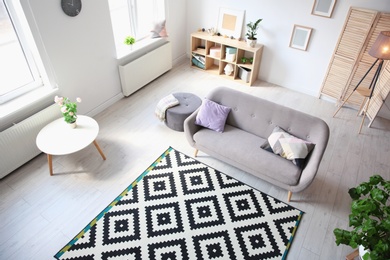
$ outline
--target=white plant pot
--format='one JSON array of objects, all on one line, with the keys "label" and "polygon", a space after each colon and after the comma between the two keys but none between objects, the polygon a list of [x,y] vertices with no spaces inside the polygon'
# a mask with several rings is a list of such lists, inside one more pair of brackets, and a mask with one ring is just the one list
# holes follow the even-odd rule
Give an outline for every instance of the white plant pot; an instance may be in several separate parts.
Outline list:
[{"label": "white plant pot", "polygon": [[70,128],[74,129],[75,127],[76,129],[77,125],[76,121],[72,123],[70,123],[68,124]]},{"label": "white plant pot", "polygon": [[257,40],[246,39],[248,40],[246,40],[248,45],[249,46],[253,48],[256,46],[257,42]]},{"label": "white plant pot", "polygon": [[366,250],[361,244],[359,247],[359,259],[363,259],[364,254],[368,252],[368,250]]}]

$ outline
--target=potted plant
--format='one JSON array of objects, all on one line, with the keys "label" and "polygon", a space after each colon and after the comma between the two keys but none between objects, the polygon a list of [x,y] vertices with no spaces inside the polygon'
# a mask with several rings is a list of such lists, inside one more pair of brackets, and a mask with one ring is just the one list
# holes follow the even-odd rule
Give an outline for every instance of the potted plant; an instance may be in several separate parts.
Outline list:
[{"label": "potted plant", "polygon": [[131,36],[127,36],[124,41],[124,44],[129,45],[132,49],[132,46],[135,42],[135,38]]},{"label": "potted plant", "polygon": [[256,46],[257,40],[257,36],[256,38],[258,27],[259,29],[259,25],[262,20],[263,19],[258,19],[255,23],[251,22],[250,22],[246,25],[248,29],[246,34],[247,38],[247,42],[249,46],[254,47]]},{"label": "potted plant", "polygon": [[384,179],[379,175],[375,175],[370,178],[368,182],[363,182],[355,188],[349,189],[349,194],[352,199],[351,210],[349,217],[349,226],[355,228],[351,231],[349,231],[337,228],[333,231],[336,238],[336,245],[343,244],[351,246],[353,248],[362,247],[366,250],[361,257],[365,260],[377,260],[390,259],[390,202],[389,198],[390,194],[390,181]]},{"label": "potted plant", "polygon": [[244,65],[246,63],[248,59],[246,57],[242,57],[241,60],[241,61]]},{"label": "potted plant", "polygon": [[81,103],[81,98],[77,97],[75,102],[70,101],[70,99],[66,97],[61,97],[55,96],[54,100],[59,106],[65,122],[69,124],[70,127],[74,128],[78,125],[76,123],[77,117],[77,103]]}]

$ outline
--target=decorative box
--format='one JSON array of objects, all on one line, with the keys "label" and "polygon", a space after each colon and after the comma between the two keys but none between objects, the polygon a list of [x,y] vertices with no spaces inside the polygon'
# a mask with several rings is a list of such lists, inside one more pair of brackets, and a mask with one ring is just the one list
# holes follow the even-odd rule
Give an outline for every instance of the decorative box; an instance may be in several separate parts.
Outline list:
[{"label": "decorative box", "polygon": [[227,47],[225,48],[226,50],[226,54],[236,54],[237,50],[236,48],[231,47]]},{"label": "decorative box", "polygon": [[226,58],[225,59],[230,62],[234,62],[236,58],[236,54],[230,54],[226,53]]},{"label": "decorative box", "polygon": [[239,68],[239,78],[243,80],[247,83],[249,82],[249,81],[251,70],[246,68],[240,67]]},{"label": "decorative box", "polygon": [[221,48],[218,46],[214,46],[210,48],[210,56],[217,58],[220,58],[221,56]]}]

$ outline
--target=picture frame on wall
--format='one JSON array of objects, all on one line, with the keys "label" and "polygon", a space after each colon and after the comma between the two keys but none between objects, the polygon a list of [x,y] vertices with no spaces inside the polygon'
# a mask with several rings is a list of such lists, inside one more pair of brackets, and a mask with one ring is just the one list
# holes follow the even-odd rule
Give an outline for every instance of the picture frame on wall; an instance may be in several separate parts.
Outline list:
[{"label": "picture frame on wall", "polygon": [[330,18],[332,15],[336,2],[336,0],[315,0],[313,5],[312,12],[313,15],[316,15]]},{"label": "picture frame on wall", "polygon": [[225,35],[229,37],[233,37],[238,40],[241,36],[245,11],[241,10],[237,10],[225,8],[220,8],[219,13],[217,29],[218,31],[221,35]]},{"label": "picture frame on wall", "polygon": [[312,31],[312,28],[304,26],[298,25],[294,25],[293,30],[290,41],[290,47],[293,48],[305,51],[307,50],[308,45]]}]

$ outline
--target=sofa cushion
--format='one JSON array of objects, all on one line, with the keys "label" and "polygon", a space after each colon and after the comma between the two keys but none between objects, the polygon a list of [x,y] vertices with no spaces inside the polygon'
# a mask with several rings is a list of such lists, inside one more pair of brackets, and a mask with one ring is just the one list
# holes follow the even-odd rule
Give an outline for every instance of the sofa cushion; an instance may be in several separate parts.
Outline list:
[{"label": "sofa cushion", "polygon": [[260,137],[239,129],[226,123],[224,132],[222,133],[217,132],[204,128],[196,132],[193,137],[199,150],[203,151],[208,154],[256,176],[261,178],[262,175],[266,175],[270,178],[288,185],[296,185],[299,181],[302,170],[292,163],[278,155],[277,155],[258,148],[267,140]]},{"label": "sofa cushion", "polygon": [[303,169],[305,159],[310,152],[314,148],[314,144],[301,139],[294,136],[288,133],[284,130],[278,126],[276,126],[271,134],[268,138],[268,142],[266,142],[260,147],[269,150],[269,146],[275,154],[278,154],[284,158],[289,160],[299,167]]},{"label": "sofa cushion", "polygon": [[196,117],[195,124],[205,127],[218,132],[223,132],[224,130],[225,125],[227,117],[231,109],[229,107],[223,106],[213,101],[206,99],[204,99]]},{"label": "sofa cushion", "polygon": [[152,36],[151,37],[153,38],[168,37],[168,35],[166,29],[166,22],[165,20],[155,24],[154,29],[150,32],[152,32]]}]

